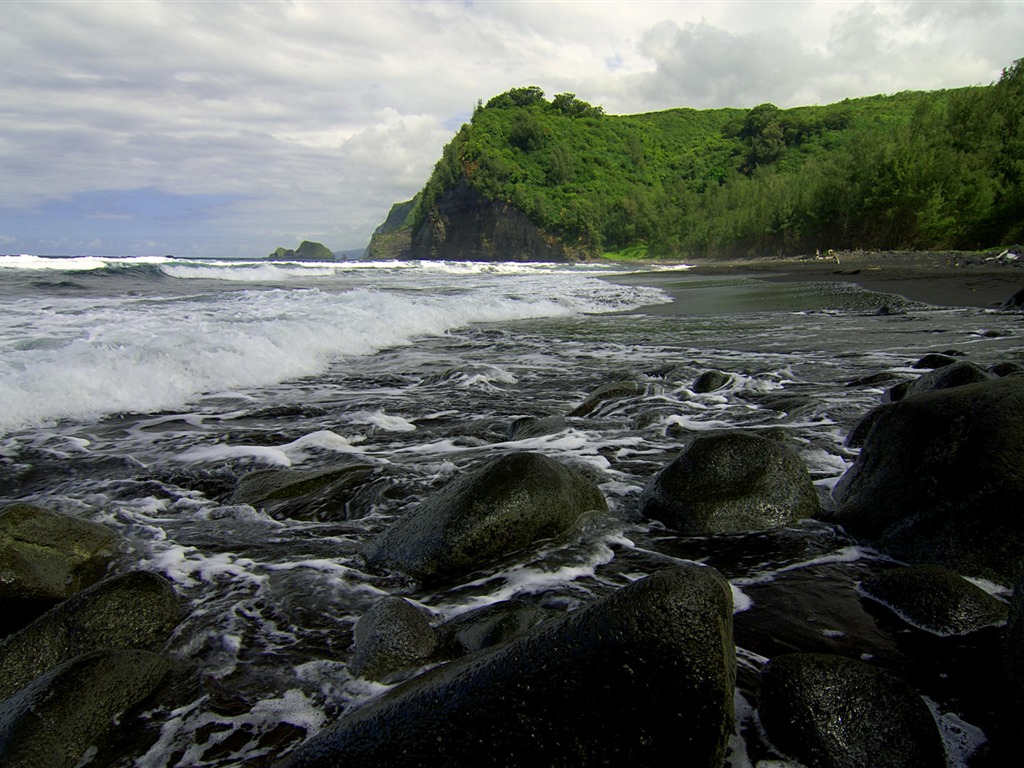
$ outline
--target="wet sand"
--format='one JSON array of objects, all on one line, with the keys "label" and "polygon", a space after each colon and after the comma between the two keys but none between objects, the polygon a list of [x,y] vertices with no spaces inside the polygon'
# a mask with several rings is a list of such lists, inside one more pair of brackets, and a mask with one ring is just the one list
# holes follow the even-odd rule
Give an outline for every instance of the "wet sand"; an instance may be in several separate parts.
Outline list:
[{"label": "wet sand", "polygon": [[909,300],[940,306],[959,306],[989,308],[998,307],[1024,287],[1024,265],[1002,264],[984,257],[954,253],[908,252],[856,252],[839,254],[839,263],[831,259],[795,258],[695,263],[690,273],[694,275],[751,277],[776,282],[851,282],[871,291],[901,296]]},{"label": "wet sand", "polygon": [[869,291],[902,297],[908,300],[937,306],[997,308],[1024,288],[1024,260],[1001,263],[990,256],[947,252],[843,252],[838,260],[800,257],[765,259],[691,261],[679,270],[647,271],[612,278],[615,282],[648,284],[659,288],[679,299],[685,290],[687,301],[644,308],[645,313],[672,314],[694,311],[693,299],[699,298],[696,281],[739,278],[778,283],[853,283]]}]

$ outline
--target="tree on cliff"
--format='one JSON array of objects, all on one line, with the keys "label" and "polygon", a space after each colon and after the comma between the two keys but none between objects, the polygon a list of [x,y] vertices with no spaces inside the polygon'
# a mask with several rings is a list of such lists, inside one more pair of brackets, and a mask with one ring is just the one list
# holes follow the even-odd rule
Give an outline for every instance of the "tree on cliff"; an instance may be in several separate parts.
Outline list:
[{"label": "tree on cliff", "polygon": [[578,256],[628,248],[656,256],[724,256],[813,251],[817,248],[977,248],[1024,239],[1024,60],[1017,60],[994,85],[933,92],[909,92],[847,100],[833,105],[784,109],[765,103],[749,109],[676,109],[642,115],[612,116],[566,92],[549,101],[536,85],[513,89],[482,104],[446,147],[408,220],[413,232],[424,228],[443,197],[458,189],[470,189],[479,199],[513,207],[533,222],[542,237],[561,242]]}]

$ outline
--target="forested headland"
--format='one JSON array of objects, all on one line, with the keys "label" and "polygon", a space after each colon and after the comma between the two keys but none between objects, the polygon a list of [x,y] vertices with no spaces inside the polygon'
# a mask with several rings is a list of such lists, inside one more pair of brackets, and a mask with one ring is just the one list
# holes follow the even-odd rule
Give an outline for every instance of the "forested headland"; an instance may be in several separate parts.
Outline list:
[{"label": "forested headland", "polygon": [[[543,241],[559,248],[568,258],[586,258],[609,254],[656,258],[705,258],[810,253],[818,249],[977,250],[1024,240],[1024,59],[1019,59],[992,85],[928,92],[907,92],[846,100],[830,105],[782,109],[767,103],[748,109],[675,109],[639,115],[610,115],[566,92],[548,100],[538,87],[516,88],[477,105],[473,115],[448,144],[427,183],[414,200],[399,205],[375,239],[379,245],[391,238],[405,243],[403,255],[416,258],[447,257],[439,243],[460,222],[444,211],[446,197],[494,206],[496,211],[523,213]],[[492,234],[480,233],[483,251]]]}]

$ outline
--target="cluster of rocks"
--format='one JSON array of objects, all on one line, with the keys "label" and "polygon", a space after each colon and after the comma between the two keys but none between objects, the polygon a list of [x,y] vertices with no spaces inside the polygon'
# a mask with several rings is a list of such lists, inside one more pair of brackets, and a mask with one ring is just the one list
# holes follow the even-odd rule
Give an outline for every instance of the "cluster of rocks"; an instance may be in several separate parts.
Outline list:
[{"label": "cluster of rocks", "polygon": [[[390,683],[437,664],[342,719],[300,747],[282,764],[291,768],[334,765],[586,764],[631,761],[646,765],[682,753],[692,765],[720,767],[733,729],[736,669],[731,596],[727,581],[713,568],[690,565],[654,573],[579,611],[557,617],[524,601],[501,602],[433,626],[428,611],[401,597],[383,598],[357,622],[351,673]],[[712,536],[791,525],[810,517],[838,522],[862,541],[906,563],[859,584],[860,594],[910,625],[938,636],[961,635],[1007,624],[1006,712],[1019,711],[1023,681],[1024,602],[1018,589],[1012,608],[959,574],[1009,583],[1024,569],[1024,527],[1014,502],[1024,490],[1024,378],[1011,370],[982,371],[949,355],[923,359],[917,367],[932,370],[907,387],[894,386],[858,429],[862,454],[835,489],[836,510],[826,516],[802,458],[782,440],[742,431],[705,432],[688,438],[678,457],[651,478],[639,499],[639,513],[685,536]],[[452,482],[363,547],[368,566],[400,572],[427,583],[451,581],[571,530],[582,517],[607,513],[601,493],[588,478],[541,455],[522,453],[502,457]],[[780,754],[811,766],[946,766],[945,747],[931,709],[907,681],[882,667],[840,655],[798,652],[775,655],[762,667],[757,692],[758,720],[767,740]],[[609,401],[644,395],[644,385],[628,380],[597,388],[569,417],[585,417]],[[513,424],[510,436],[562,428],[564,417]],[[694,392],[712,392],[733,380],[728,374],[707,371],[691,386]]]},{"label": "cluster of rocks", "polygon": [[118,720],[150,698],[172,670],[172,663],[158,653],[184,615],[184,608],[169,582],[160,575],[139,570],[107,575],[118,560],[122,542],[105,526],[19,503],[0,511],[0,611],[5,620],[0,642],[0,765],[22,768],[75,767],[89,751],[116,735]]},{"label": "cluster of rocks", "polygon": [[[287,768],[372,765],[653,764],[679,758],[694,766],[721,767],[735,728],[736,658],[733,593],[727,580],[713,568],[689,564],[654,572],[577,611],[558,615],[521,600],[499,603],[437,624],[419,605],[397,596],[382,598],[358,620],[350,673],[397,686],[346,715],[284,757]],[[983,371],[951,355],[920,363],[931,370],[905,387],[898,383],[854,431],[861,453],[834,490],[835,510],[824,513],[803,459],[783,440],[737,430],[690,435],[678,456],[650,479],[639,499],[639,513],[684,536],[713,536],[789,526],[812,517],[840,525],[860,542],[905,563],[859,585],[860,594],[912,626],[936,635],[961,635],[1005,624],[1004,707],[1008,722],[1024,713],[1024,592],[1019,585],[1009,607],[960,574],[1013,584],[1024,570],[1024,525],[1019,501],[1024,491],[1024,377],[1009,369]],[[102,580],[117,552],[117,539],[104,528],[20,505],[0,513],[0,600],[23,615],[41,614],[0,643],[0,762],[11,765],[72,766],[112,728],[113,719],[149,696],[171,666],[156,651],[181,619],[181,607],[169,585],[153,573],[129,573]],[[574,468],[533,452],[499,456],[448,483],[363,546],[367,568],[400,573],[425,585],[448,585],[559,537],[570,536],[609,510],[596,481]],[[946,753],[934,716],[908,681],[865,660],[799,651],[773,656],[760,668],[756,715],[767,740],[779,754],[811,766],[944,766]],[[237,498],[273,502],[325,488],[347,493],[373,480],[369,467],[297,476],[261,475],[240,483]],[[644,394],[635,381],[597,389],[570,417],[581,418],[610,401]],[[701,375],[692,391],[713,392],[732,380],[722,373]]]}]

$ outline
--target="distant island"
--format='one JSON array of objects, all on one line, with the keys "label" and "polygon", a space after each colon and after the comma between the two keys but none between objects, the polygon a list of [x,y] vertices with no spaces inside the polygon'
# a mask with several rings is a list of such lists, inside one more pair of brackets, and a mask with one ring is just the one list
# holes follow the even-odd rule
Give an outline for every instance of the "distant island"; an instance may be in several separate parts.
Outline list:
[{"label": "distant island", "polygon": [[767,103],[748,109],[673,109],[649,114],[612,116],[566,92],[548,100],[538,87],[515,88],[478,105],[472,117],[448,143],[425,186],[413,199],[396,204],[370,241],[367,258],[566,261],[608,257],[628,259],[738,258],[848,250],[977,250],[1024,240],[1024,59],[1019,59],[993,85],[929,92],[907,92],[846,100],[830,105],[782,109]]},{"label": "distant island", "polygon": [[335,254],[323,244],[316,242],[303,240],[297,249],[287,249],[283,247],[279,247],[266,258],[277,261],[335,261]]}]

